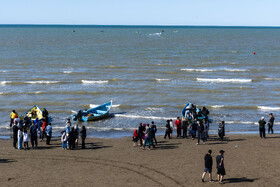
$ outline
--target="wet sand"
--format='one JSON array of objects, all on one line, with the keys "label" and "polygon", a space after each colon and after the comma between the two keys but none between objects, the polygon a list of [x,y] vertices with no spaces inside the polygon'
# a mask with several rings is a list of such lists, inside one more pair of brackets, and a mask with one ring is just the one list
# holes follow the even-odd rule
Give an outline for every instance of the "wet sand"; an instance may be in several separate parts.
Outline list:
[{"label": "wet sand", "polygon": [[[60,139],[56,138],[52,141],[50,146],[46,146],[44,142],[39,142],[39,148],[32,150],[16,150],[12,148],[12,140],[0,140],[0,163],[1,169],[0,186],[99,186],[207,186],[214,186],[218,185],[215,165],[216,164],[215,157],[220,149],[225,150],[225,165],[226,173],[224,186],[280,186],[279,176],[280,172],[280,148],[279,150],[280,135],[268,135],[267,139],[261,139],[256,135],[231,135],[226,137],[226,141],[220,142],[216,136],[211,136],[208,142],[204,145],[196,145],[196,140],[186,139],[177,139],[165,140],[162,136],[158,137],[158,144],[156,148],[151,150],[143,150],[139,147],[133,147],[132,138],[106,139],[89,138],[86,140],[87,144],[87,149],[69,150],[62,150],[61,147]],[[204,184],[200,181],[204,166],[204,156],[208,149],[212,149],[213,153],[214,165],[213,164],[214,183],[209,183],[207,174]]]}]

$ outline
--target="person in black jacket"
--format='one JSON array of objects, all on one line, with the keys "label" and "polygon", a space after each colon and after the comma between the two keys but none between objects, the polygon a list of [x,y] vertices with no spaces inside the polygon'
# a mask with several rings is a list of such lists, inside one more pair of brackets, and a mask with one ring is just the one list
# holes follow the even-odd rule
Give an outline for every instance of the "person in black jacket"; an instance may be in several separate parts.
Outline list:
[{"label": "person in black jacket", "polygon": [[138,129],[139,138],[140,142],[139,146],[142,146],[143,144],[143,136],[145,131],[145,127],[143,127],[142,123],[140,123]]},{"label": "person in black jacket", "polygon": [[86,134],[86,130],[85,126],[83,126],[81,132],[80,130],[82,141],[82,149],[85,149],[85,144]]},{"label": "person in black jacket", "polygon": [[210,181],[208,182],[214,182],[214,180],[212,178],[212,170],[213,160],[211,154],[212,154],[212,150],[208,150],[208,152],[205,156],[204,159],[205,163],[205,167],[204,172],[202,175],[202,177],[201,181],[204,182],[204,178],[207,172],[209,173],[209,175]]},{"label": "person in black jacket", "polygon": [[152,123],[151,127],[151,131],[152,135],[151,140],[152,146],[155,147],[154,142],[154,140],[156,145],[157,145],[157,141],[155,135],[157,131],[157,128],[155,124],[154,125],[154,121],[150,122]]},{"label": "person in black jacket", "polygon": [[200,121],[196,121],[198,122],[197,131],[197,138],[198,142],[197,140],[197,146],[200,142],[200,139],[202,139],[204,144],[205,142],[203,137],[204,127],[201,123]]},{"label": "person in black jacket", "polygon": [[17,146],[16,146],[18,139],[18,125],[17,127],[16,123],[14,123],[13,130],[13,146],[16,150],[17,148]]},{"label": "person in black jacket", "polygon": [[165,121],[167,122],[165,127],[166,127],[164,138],[165,140],[167,135],[169,139],[171,139],[170,135],[171,133],[170,120]]},{"label": "person in black jacket", "polygon": [[76,138],[75,134],[74,127],[72,127],[70,132],[69,135],[69,149],[74,150],[75,148],[75,142]]}]

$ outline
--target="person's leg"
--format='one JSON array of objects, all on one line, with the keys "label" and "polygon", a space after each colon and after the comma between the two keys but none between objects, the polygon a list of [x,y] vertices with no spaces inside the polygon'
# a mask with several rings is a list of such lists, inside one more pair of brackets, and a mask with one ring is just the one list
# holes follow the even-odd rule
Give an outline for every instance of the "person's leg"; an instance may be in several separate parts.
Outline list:
[{"label": "person's leg", "polygon": [[205,171],[202,175],[202,180],[204,180],[204,178],[206,174],[206,173]]},{"label": "person's leg", "polygon": [[212,174],[213,173],[209,173],[209,178],[211,182],[213,181]]},{"label": "person's leg", "polygon": [[29,149],[28,142],[26,142],[27,146],[27,149]]},{"label": "person's leg", "polygon": [[37,135],[34,136],[35,147],[37,147],[38,143]]},{"label": "person's leg", "polygon": [[198,133],[197,136],[197,144],[199,144],[200,143],[201,133]]},{"label": "person's leg", "polygon": [[144,149],[148,138],[146,136],[143,146]]},{"label": "person's leg", "polygon": [[221,175],[220,177],[220,181],[222,184],[224,176],[225,175]]},{"label": "person's leg", "polygon": [[265,139],[265,128],[263,128],[263,136]]},{"label": "person's leg", "polygon": [[10,126],[11,128],[14,120],[11,118],[10,119]]},{"label": "person's leg", "polygon": [[155,134],[154,137],[153,137],[155,141],[156,146],[157,144],[157,140]]},{"label": "person's leg", "polygon": [[262,137],[262,130],[263,129],[259,128],[259,132],[261,139]]},{"label": "person's leg", "polygon": [[168,133],[169,132],[165,131],[164,139],[166,139],[166,137]]},{"label": "person's leg", "polygon": [[151,142],[151,138],[147,138],[148,140],[148,147],[150,150]]},{"label": "person's leg", "polygon": [[85,138],[82,138],[82,147],[84,150],[85,146]]},{"label": "person's leg", "polygon": [[220,182],[220,174],[218,174],[218,178],[217,176],[218,179],[218,182]]},{"label": "person's leg", "polygon": [[271,131],[273,135],[273,125],[271,125]]}]

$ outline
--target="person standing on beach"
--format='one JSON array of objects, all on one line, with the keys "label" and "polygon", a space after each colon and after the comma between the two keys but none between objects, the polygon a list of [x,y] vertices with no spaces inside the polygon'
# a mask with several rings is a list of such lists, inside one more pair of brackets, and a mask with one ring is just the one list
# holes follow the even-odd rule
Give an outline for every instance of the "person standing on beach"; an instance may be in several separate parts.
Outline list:
[{"label": "person standing on beach", "polygon": [[208,182],[214,182],[213,178],[212,177],[212,170],[213,160],[211,154],[212,154],[212,150],[208,150],[208,152],[205,156],[204,159],[205,163],[205,167],[204,172],[202,175],[202,177],[201,181],[204,182],[204,178],[207,172],[209,173],[209,175],[210,181]]},{"label": "person standing on beach", "polygon": [[14,149],[17,149],[16,145],[18,140],[18,127],[15,123],[13,126],[13,145]]},{"label": "person standing on beach", "polygon": [[50,145],[51,138],[52,134],[52,126],[50,125],[52,125],[50,122],[46,128],[46,133],[47,139],[46,144],[49,145]]},{"label": "person standing on beach", "polygon": [[74,150],[75,148],[75,136],[74,127],[72,127],[70,132],[69,135],[69,149]]},{"label": "person standing on beach", "polygon": [[23,132],[21,126],[18,131],[18,148],[19,150],[23,148],[22,146],[23,140]]},{"label": "person standing on beach", "polygon": [[149,124],[148,123],[146,128],[145,135],[145,141],[144,142],[143,149],[145,149],[145,146],[148,141],[148,149],[150,149],[151,143],[151,138],[152,134],[151,129]]},{"label": "person standing on beach", "polygon": [[199,145],[200,141],[201,138],[203,140],[203,144],[205,144],[205,142],[203,136],[204,131],[204,127],[201,123],[200,121],[196,121],[198,122],[197,131],[197,145]]},{"label": "person standing on beach", "polygon": [[188,122],[188,118],[185,118],[182,122],[183,136],[183,138],[187,138],[188,124],[189,126]]},{"label": "person standing on beach", "polygon": [[14,120],[16,117],[17,115],[18,117],[18,113],[14,110],[13,110],[10,115],[10,126],[11,128],[13,123],[14,125]]},{"label": "person standing on beach", "polygon": [[37,126],[36,126],[34,121],[32,121],[32,124],[29,128],[29,133],[31,138],[31,142],[32,148],[34,148],[34,144],[35,142],[35,147],[37,147]]},{"label": "person standing on beach", "polygon": [[170,126],[170,136],[172,139],[172,135],[174,127],[172,120],[172,119],[169,120]]},{"label": "person standing on beach", "polygon": [[166,122],[166,126],[165,126],[166,128],[164,138],[165,140],[167,135],[169,139],[171,139],[170,134],[171,130],[170,126],[170,122],[168,119]]},{"label": "person standing on beach", "polygon": [[74,127],[75,134],[76,142],[75,140],[76,146],[77,147],[78,147],[78,143],[80,132],[80,130],[78,124],[75,124]]},{"label": "person standing on beach", "polygon": [[261,120],[259,120],[258,124],[259,122],[259,130],[260,136],[261,138],[265,138],[265,127],[266,121],[264,119],[266,118],[262,117],[261,116]]},{"label": "person standing on beach", "polygon": [[82,130],[80,131],[81,135],[82,143],[82,149],[85,149],[85,144],[86,134],[86,130],[85,126],[82,126]]},{"label": "person standing on beach", "polygon": [[221,121],[218,128],[218,134],[220,138],[220,139],[222,142],[225,135],[225,122],[223,121]]},{"label": "person standing on beach", "polygon": [[138,128],[139,140],[139,146],[142,146],[143,144],[143,140],[144,130],[144,126],[143,128],[142,123],[140,123]]},{"label": "person standing on beach", "polygon": [[28,144],[29,138],[29,134],[27,130],[26,131],[26,127],[24,127],[23,134],[24,149],[25,151],[26,149],[29,150]]},{"label": "person standing on beach", "polygon": [[62,130],[61,135],[62,149],[65,150],[67,149],[67,138],[66,133],[67,132],[63,131]]},{"label": "person standing on beach", "polygon": [[224,156],[223,156],[225,151],[221,150],[219,151],[219,155],[217,155],[216,160],[217,166],[218,182],[222,184],[223,184],[224,175],[226,174],[224,166]]},{"label": "person standing on beach", "polygon": [[269,134],[271,130],[271,134],[273,134],[273,126],[275,118],[274,117],[272,113],[269,114],[270,117],[268,121],[268,134]]},{"label": "person standing on beach", "polygon": [[203,119],[204,131],[204,135],[203,135],[206,142],[209,136],[208,134],[209,130],[209,123],[206,119],[206,118]]},{"label": "person standing on beach", "polygon": [[155,134],[156,134],[157,130],[157,128],[155,124],[154,125],[154,121],[151,122],[152,126],[151,124],[151,129],[152,137],[151,138],[152,146],[155,147],[154,142],[155,141],[156,146],[157,144],[157,142]]},{"label": "person standing on beach", "polygon": [[71,129],[71,123],[69,118],[66,125],[66,129],[65,132],[66,130],[67,142],[67,148],[69,148],[69,136]]},{"label": "person standing on beach", "polygon": [[45,107],[44,109],[43,107],[42,117],[43,115],[43,122],[45,122],[47,127],[48,123],[49,125],[49,121],[48,117],[49,113],[48,112]]},{"label": "person standing on beach", "polygon": [[177,120],[175,121],[175,125],[177,129],[177,137],[182,137],[181,134],[181,122],[180,117],[177,117]]}]

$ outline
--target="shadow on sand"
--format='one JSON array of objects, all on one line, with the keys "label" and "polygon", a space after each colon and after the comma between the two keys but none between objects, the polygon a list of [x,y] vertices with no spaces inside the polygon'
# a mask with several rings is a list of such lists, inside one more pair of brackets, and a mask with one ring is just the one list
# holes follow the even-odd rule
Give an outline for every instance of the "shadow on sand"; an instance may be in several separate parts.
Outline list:
[{"label": "shadow on sand", "polygon": [[17,162],[16,160],[12,159],[0,159],[0,163],[4,163]]},{"label": "shadow on sand", "polygon": [[86,146],[85,150],[88,149],[92,149],[93,150],[106,148],[110,148],[113,146],[103,146],[103,143],[101,142],[96,142],[94,143],[86,143],[86,145],[84,146]]},{"label": "shadow on sand", "polygon": [[234,183],[249,182],[254,182],[254,181],[259,179],[257,178],[253,179],[249,179],[245,177],[241,177],[243,178],[232,178],[224,179],[224,182],[227,183]]}]

